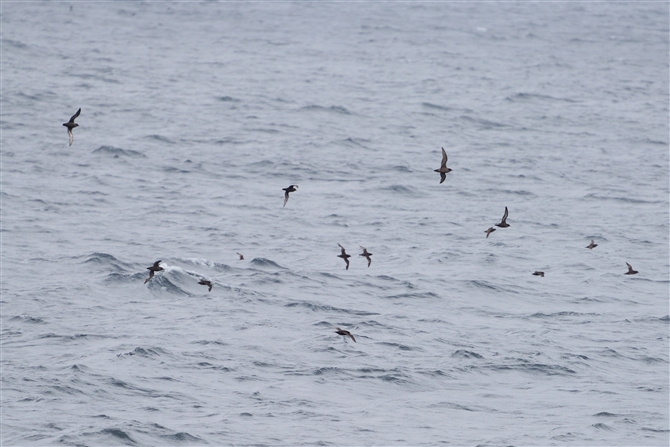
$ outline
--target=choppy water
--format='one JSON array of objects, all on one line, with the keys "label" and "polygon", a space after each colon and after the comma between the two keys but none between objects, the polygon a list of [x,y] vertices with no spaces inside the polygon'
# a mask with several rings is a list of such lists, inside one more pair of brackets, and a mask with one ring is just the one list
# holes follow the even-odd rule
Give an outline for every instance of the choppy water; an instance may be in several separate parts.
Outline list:
[{"label": "choppy water", "polygon": [[[668,3],[298,3],[2,2],[2,445],[318,444],[323,445],[669,445],[668,328]],[[63,124],[81,106],[73,147],[69,148]],[[451,171],[439,185],[440,147],[447,149]],[[510,226],[485,237],[484,230],[499,221],[507,205]],[[160,258],[166,268],[145,285],[146,268]],[[353,255],[349,271],[338,257],[340,243]],[[336,325],[353,332],[357,344],[333,334]],[[284,209],[282,187],[300,185]],[[370,269],[358,254],[360,244],[374,254]],[[214,283],[211,293],[197,282],[203,277]],[[626,277],[626,261],[641,273]],[[595,238],[597,249],[584,249]]]}]

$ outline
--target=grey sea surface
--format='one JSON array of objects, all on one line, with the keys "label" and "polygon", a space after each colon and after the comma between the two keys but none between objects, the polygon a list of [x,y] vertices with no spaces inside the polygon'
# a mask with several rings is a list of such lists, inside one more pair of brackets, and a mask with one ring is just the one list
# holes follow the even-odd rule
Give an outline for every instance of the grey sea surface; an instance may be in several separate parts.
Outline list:
[{"label": "grey sea surface", "polygon": [[[669,6],[667,2],[116,2],[2,2],[2,445],[669,445],[669,171],[668,154]],[[451,171],[439,185],[440,147],[447,150]],[[81,107],[71,148],[63,124]],[[507,205],[510,225],[486,236],[484,230],[499,222]],[[144,285],[149,266],[159,259],[165,269]],[[283,187],[300,185],[283,208]],[[337,326],[352,332],[357,343],[334,334]],[[352,256],[346,271],[338,243]],[[374,253],[369,269],[359,245]],[[625,276],[627,261],[640,273]],[[213,291],[197,283],[211,279]]]}]

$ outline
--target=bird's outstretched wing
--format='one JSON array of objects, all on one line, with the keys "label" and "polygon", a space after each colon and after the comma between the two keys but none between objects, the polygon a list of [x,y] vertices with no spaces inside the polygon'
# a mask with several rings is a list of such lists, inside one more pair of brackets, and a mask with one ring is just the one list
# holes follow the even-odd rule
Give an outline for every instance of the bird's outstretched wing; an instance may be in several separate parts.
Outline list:
[{"label": "bird's outstretched wing", "polygon": [[81,112],[81,108],[79,108],[77,112],[70,118],[69,123],[74,123],[74,120],[79,116]]}]

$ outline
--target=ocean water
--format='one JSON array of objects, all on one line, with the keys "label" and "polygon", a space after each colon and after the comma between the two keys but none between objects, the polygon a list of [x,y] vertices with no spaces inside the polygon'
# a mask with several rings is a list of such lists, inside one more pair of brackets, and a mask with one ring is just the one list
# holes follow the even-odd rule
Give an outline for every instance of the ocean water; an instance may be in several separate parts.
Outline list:
[{"label": "ocean water", "polygon": [[[669,445],[669,170],[668,155],[669,5],[649,2],[455,3],[447,2],[6,2],[2,2],[2,302],[2,445]],[[81,106],[72,148],[62,124]],[[439,185],[440,147],[448,152],[451,171]],[[486,236],[484,230],[499,222],[507,206],[510,226]],[[149,266],[159,259],[164,269],[145,285]],[[336,326],[352,331],[357,343],[334,334]],[[299,185],[284,208],[282,187]],[[338,243],[353,257],[346,271]],[[369,269],[358,246],[374,253]],[[213,291],[197,283],[202,278],[213,281]],[[640,274],[625,275],[628,261]]]}]

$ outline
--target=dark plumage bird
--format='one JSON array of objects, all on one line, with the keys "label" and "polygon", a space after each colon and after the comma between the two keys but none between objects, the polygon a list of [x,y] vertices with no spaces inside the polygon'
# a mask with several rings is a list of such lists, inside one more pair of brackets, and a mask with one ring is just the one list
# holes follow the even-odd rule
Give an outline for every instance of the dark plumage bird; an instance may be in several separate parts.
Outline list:
[{"label": "dark plumage bird", "polygon": [[201,279],[198,284],[208,286],[209,290],[207,291],[211,292],[213,286],[210,280]]},{"label": "dark plumage bird", "polygon": [[237,252],[235,253],[239,256],[239,260],[244,260],[244,256],[241,253]]},{"label": "dark plumage bird", "polygon": [[145,284],[150,280],[152,279],[155,273],[155,272],[164,270],[163,268],[159,266],[160,262],[162,262],[161,260],[154,262],[153,266],[146,268],[151,271],[150,272],[149,277],[145,280]]},{"label": "dark plumage bird", "polygon": [[343,336],[344,337],[349,336],[355,343],[356,341],[354,337],[349,331],[341,329],[342,328],[337,327],[335,332],[339,335]]},{"label": "dark plumage bird", "polygon": [[70,147],[73,143],[73,139],[74,139],[72,131],[73,127],[74,128],[79,126],[74,122],[76,118],[80,115],[81,111],[80,107],[77,112],[70,118],[69,122],[65,123],[63,123],[63,126],[67,127],[67,129],[69,137],[69,145]]},{"label": "dark plumage bird", "polygon": [[441,167],[433,171],[436,172],[440,173],[441,181],[440,179],[440,184],[444,182],[446,178],[446,173],[452,171],[451,169],[446,166],[448,158],[445,150],[442,147],[442,158]]},{"label": "dark plumage bird", "polygon": [[347,254],[346,255],[345,248],[343,247],[338,243],[338,245],[341,249],[341,254],[336,256],[342,258],[343,258],[346,264],[346,269],[344,270],[348,270],[349,266],[349,262],[348,258],[352,256]]},{"label": "dark plumage bird", "polygon": [[538,276],[544,277],[544,272],[539,271],[536,271],[531,275]]},{"label": "dark plumage bird", "polygon": [[496,229],[492,227],[488,228],[490,229],[485,230],[486,236],[486,238],[488,238],[490,234],[491,233],[495,231],[496,231]]},{"label": "dark plumage bird", "polygon": [[626,264],[628,267],[628,272],[624,273],[627,275],[633,275],[638,273],[638,271],[634,270],[630,264],[626,262]]},{"label": "dark plumage bird", "polygon": [[590,244],[585,248],[592,249],[598,246],[598,244],[595,244],[593,239],[592,239]]},{"label": "dark plumage bird", "polygon": [[509,208],[505,207],[505,211],[501,221],[500,223],[496,224],[495,225],[499,227],[504,228],[511,226],[505,222],[508,216],[508,209]]},{"label": "dark plumage bird", "polygon": [[284,206],[283,204],[284,208],[289,198],[289,194],[290,192],[294,192],[297,190],[298,186],[299,185],[291,185],[288,187],[283,189],[285,192],[285,197]]},{"label": "dark plumage bird", "polygon": [[363,253],[359,255],[362,256],[363,256],[367,259],[368,263],[368,269],[371,263],[371,259],[372,253],[369,253],[365,247],[359,246],[363,249]]}]

